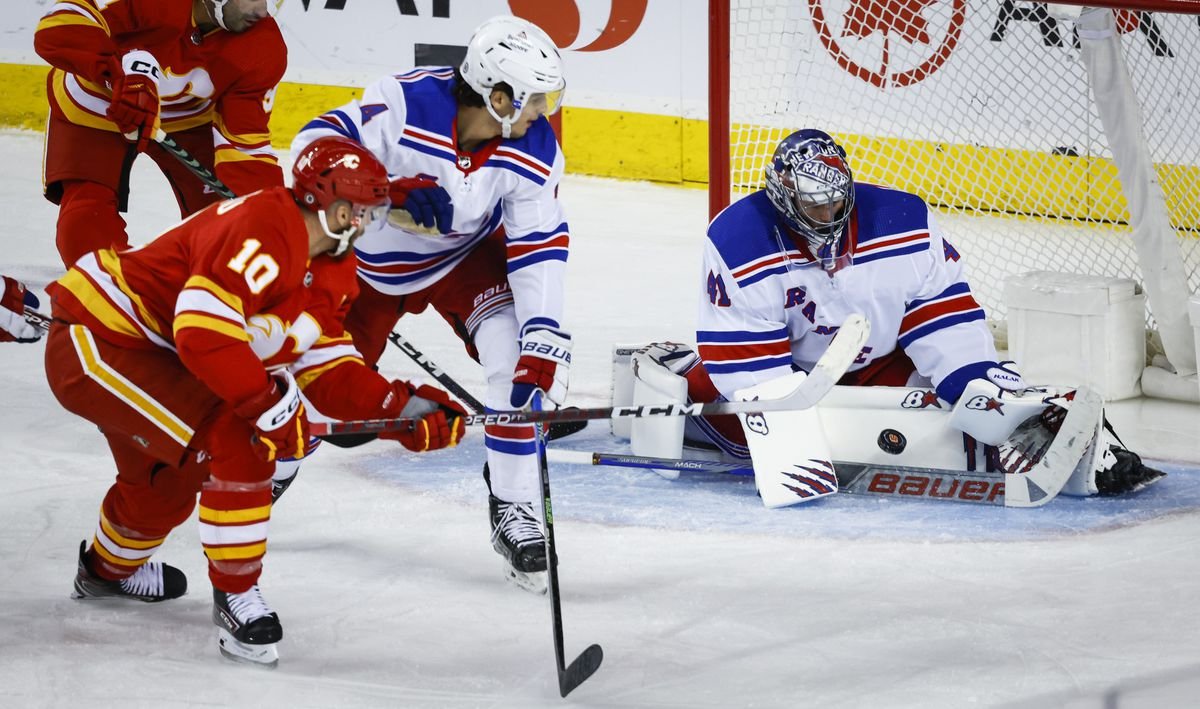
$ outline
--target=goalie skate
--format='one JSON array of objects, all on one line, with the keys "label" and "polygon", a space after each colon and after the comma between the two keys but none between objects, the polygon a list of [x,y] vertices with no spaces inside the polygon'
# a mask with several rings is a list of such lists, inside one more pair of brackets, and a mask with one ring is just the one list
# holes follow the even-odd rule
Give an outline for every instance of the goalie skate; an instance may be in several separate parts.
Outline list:
[{"label": "goalie skate", "polygon": [[1165,478],[1167,473],[1146,466],[1137,454],[1114,444],[1110,445],[1101,462],[1101,467],[1096,473],[1095,480],[1099,496],[1117,496],[1135,493]]},{"label": "goalie skate", "polygon": [[213,623],[218,626],[218,648],[222,655],[231,660],[273,668],[278,664],[277,642],[282,639],[282,627],[277,616],[267,605],[257,585],[242,593],[228,593],[214,589]]}]

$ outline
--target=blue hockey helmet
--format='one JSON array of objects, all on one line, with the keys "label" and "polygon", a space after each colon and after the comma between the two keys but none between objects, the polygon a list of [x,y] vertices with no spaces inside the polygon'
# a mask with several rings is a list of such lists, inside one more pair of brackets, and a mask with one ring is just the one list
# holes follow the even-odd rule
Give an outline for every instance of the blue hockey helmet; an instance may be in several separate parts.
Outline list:
[{"label": "blue hockey helmet", "polygon": [[854,205],[854,183],[845,150],[827,133],[814,129],[803,129],[790,134],[779,143],[765,171],[766,191],[771,202],[789,228],[806,239],[814,256],[830,269],[838,255],[839,246]]}]

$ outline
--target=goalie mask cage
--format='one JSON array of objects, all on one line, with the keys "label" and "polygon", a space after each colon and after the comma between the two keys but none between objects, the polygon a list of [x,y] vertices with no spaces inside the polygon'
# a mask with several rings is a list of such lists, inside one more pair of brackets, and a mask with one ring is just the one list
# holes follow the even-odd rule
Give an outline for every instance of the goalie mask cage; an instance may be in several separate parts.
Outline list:
[{"label": "goalie mask cage", "polygon": [[847,149],[855,179],[918,193],[936,212],[949,241],[965,255],[973,289],[1003,345],[1003,281],[1008,275],[1040,270],[1131,277],[1148,292],[1148,321],[1178,374],[1195,373],[1195,348],[1186,303],[1200,282],[1200,0],[1120,0],[1122,8],[1092,7],[994,0],[710,0],[710,217],[731,201],[763,187],[763,169],[780,138],[808,126],[830,132]]}]

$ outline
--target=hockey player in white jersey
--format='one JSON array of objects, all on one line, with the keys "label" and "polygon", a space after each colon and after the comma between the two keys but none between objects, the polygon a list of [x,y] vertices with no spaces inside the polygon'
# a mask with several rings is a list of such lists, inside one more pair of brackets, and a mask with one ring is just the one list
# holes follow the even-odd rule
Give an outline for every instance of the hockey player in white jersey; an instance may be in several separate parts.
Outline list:
[{"label": "hockey player in white jersey", "polygon": [[[515,17],[498,17],[485,22],[474,32],[460,67],[421,67],[377,81],[365,88],[363,97],[315,118],[302,129],[292,144],[293,155],[321,136],[342,135],[362,143],[384,163],[393,179],[393,212],[387,226],[356,241],[361,292],[345,322],[366,362],[377,362],[399,317],[432,307],[447,321],[487,373],[486,407],[500,411],[526,407],[536,389],[560,406],[566,394],[572,342],[562,323],[563,285],[570,232],[556,192],[565,161],[547,117],[558,110],[565,85],[561,57],[551,38],[534,24]],[[509,577],[534,590],[544,589],[545,541],[531,501],[540,498],[534,430],[532,426],[489,426],[484,428],[494,548],[507,559]]]},{"label": "hockey player in white jersey", "polygon": [[[845,151],[825,132],[809,129],[792,133],[779,144],[765,172],[766,187],[729,206],[712,221],[705,240],[696,352],[677,344],[651,346],[644,354],[666,371],[686,378],[688,401],[746,398],[746,390],[757,391],[815,364],[848,314],[861,313],[871,322],[870,337],[840,385],[934,388],[910,408],[954,406],[947,425],[996,445],[1013,431],[977,431],[1005,418],[996,414],[1011,400],[1009,411],[1030,403],[1029,411],[1042,411],[1054,394],[1070,394],[1046,389],[1021,397],[1027,387],[1011,362],[1000,362],[983,311],[972,295],[960,257],[921,198],[909,193],[854,181]],[[1135,490],[1163,476],[1119,445],[1096,423],[1095,464],[1064,490],[1080,494],[1117,494]],[[829,441],[844,447],[847,440],[892,461],[907,444],[902,437],[890,441],[860,418],[823,419],[867,433],[839,431],[814,435],[812,444],[825,452],[815,459],[847,460],[845,449],[828,452]],[[744,428],[735,416],[691,420],[686,428],[688,439],[717,447],[731,457],[749,456]],[[974,441],[951,431],[958,439],[946,456],[973,471]],[[821,427],[813,411],[808,434]],[[814,497],[826,492],[819,480],[811,491]],[[980,447],[981,457],[995,453]]]}]

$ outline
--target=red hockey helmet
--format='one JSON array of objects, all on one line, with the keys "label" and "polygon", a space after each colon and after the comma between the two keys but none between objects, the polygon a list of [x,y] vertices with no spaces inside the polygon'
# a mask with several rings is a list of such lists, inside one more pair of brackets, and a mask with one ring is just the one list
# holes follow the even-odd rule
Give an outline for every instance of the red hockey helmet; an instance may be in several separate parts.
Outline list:
[{"label": "red hockey helmet", "polygon": [[[294,162],[292,191],[298,202],[316,213],[326,234],[340,242],[333,255],[339,256],[347,250],[351,241],[369,215],[370,221],[382,224],[389,206],[389,180],[386,168],[364,146],[350,139],[338,136],[319,138],[302,150]],[[329,229],[325,210],[339,200],[350,202],[353,215],[352,224],[338,233]]]},{"label": "red hockey helmet", "polygon": [[328,136],[319,139],[310,144],[297,156],[292,170],[293,178],[292,191],[299,202],[313,211],[328,209],[337,199],[348,200],[352,205],[370,208],[388,204],[389,181],[386,169],[364,146],[350,139],[338,136]]}]

